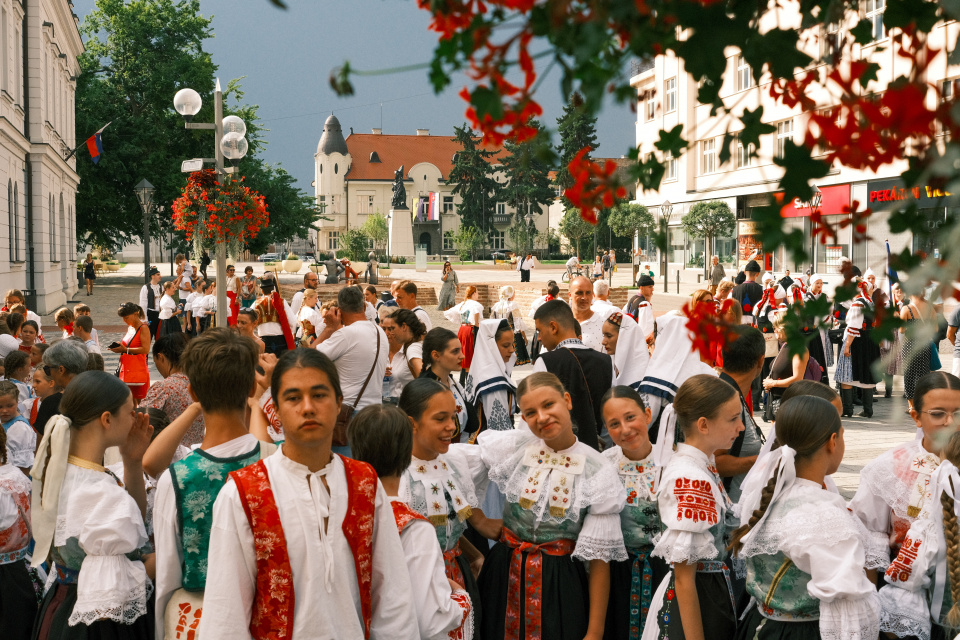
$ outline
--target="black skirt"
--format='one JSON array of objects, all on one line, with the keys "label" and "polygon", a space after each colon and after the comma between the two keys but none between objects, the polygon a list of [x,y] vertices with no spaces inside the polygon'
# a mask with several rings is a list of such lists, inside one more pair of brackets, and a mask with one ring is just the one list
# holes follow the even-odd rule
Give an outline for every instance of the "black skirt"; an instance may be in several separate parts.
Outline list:
[{"label": "black skirt", "polygon": [[158,319],[159,325],[157,331],[157,336],[160,337],[171,334],[178,333],[182,333],[182,328],[178,317],[175,316],[168,319]]},{"label": "black skirt", "polygon": [[[542,553],[541,636],[544,640],[582,640],[587,630],[589,621],[589,595],[586,572],[583,563],[568,556],[554,556]],[[484,612],[478,637],[483,640],[500,640],[504,639],[508,594],[509,575],[513,548],[499,541],[493,548],[485,561],[478,581]],[[520,627],[518,637],[525,638],[524,613],[521,609],[519,619]],[[521,571],[520,586],[522,599],[524,591],[524,579]],[[524,561],[527,555],[524,551]]]},{"label": "black skirt", "polygon": [[31,633],[38,608],[37,593],[24,560],[20,560],[12,563],[0,565],[0,637],[4,640],[27,640],[31,637]]},{"label": "black skirt", "polygon": [[[633,575],[633,565],[636,557],[634,553],[628,550],[630,557],[627,561],[610,562],[611,583],[604,635],[605,640],[621,640],[631,637],[631,627],[635,627],[634,621],[639,623],[637,627],[637,637],[642,634],[647,614],[641,610],[643,602],[632,602],[631,591]],[[644,565],[641,561],[640,576],[641,583],[636,590],[649,589],[650,597],[654,594],[657,588],[669,572],[669,566],[660,558],[647,556],[647,560],[651,570],[651,577],[648,584],[642,573]],[[633,610],[638,610],[639,615],[634,615]]]},{"label": "black skirt", "polygon": [[80,624],[69,626],[68,621],[77,599],[77,585],[55,582],[44,598],[34,625],[32,640],[153,640],[155,636],[155,620],[153,598],[147,598],[147,612],[135,620],[133,624],[127,625],[111,620],[101,620],[90,625]]},{"label": "black skirt", "polygon": [[860,335],[851,342],[851,360],[853,380],[866,385],[875,384],[881,380],[874,373],[874,367],[881,357],[879,345],[872,339],[870,330],[866,328],[861,330]]},{"label": "black skirt", "polygon": [[[737,623],[727,583],[722,572],[711,573],[697,572],[696,577],[696,585],[704,633],[706,638],[735,638]],[[670,573],[668,590],[659,611],[656,612],[656,621],[660,630],[659,638],[674,640],[683,640],[685,636],[683,629],[680,609],[677,605],[675,590],[675,575]]]},{"label": "black skirt", "polygon": [[455,560],[463,577],[464,584],[463,585],[470,597],[474,620],[475,628],[479,628],[480,623],[482,619],[482,600],[477,580],[471,571],[469,562],[464,554],[460,554]]},{"label": "black skirt", "polygon": [[531,362],[526,343],[526,341],[522,333],[518,331],[514,333],[514,345],[517,358],[515,366],[525,365]]},{"label": "black skirt", "polygon": [[756,605],[754,603],[750,610],[740,622],[737,629],[736,640],[820,640],[819,620],[799,621],[792,622],[767,619],[761,615]]}]

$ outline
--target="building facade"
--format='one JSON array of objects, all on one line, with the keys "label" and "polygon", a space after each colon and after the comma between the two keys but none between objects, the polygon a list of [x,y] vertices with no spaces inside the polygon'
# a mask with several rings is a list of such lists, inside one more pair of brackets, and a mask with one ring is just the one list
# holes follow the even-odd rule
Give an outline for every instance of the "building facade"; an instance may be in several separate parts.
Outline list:
[{"label": "building facade", "polygon": [[[850,257],[857,266],[884,272],[887,240],[893,253],[907,248],[939,255],[935,240],[924,246],[908,232],[893,234],[888,227],[889,211],[903,201],[894,197],[902,186],[897,178],[908,167],[905,158],[874,172],[852,170],[835,164],[826,177],[816,183],[813,201],[784,203],[781,210],[786,230],[801,229],[810,244],[811,262],[799,265],[782,248],[766,252],[751,213],[756,208],[774,203],[783,169],[774,164],[789,140],[801,145],[811,113],[779,104],[770,95],[770,78],[764,73],[757,79],[736,48],[729,48],[719,97],[736,116],[763,106],[763,121],[776,129],[761,138],[759,148],[744,147],[735,136],[740,121],[721,114],[711,115],[711,106],[698,103],[698,85],[684,69],[683,61],[671,55],[659,56],[630,79],[637,92],[636,143],[642,155],[656,153],[667,169],[658,192],[638,192],[636,202],[646,205],[658,220],[665,215],[669,223],[668,261],[670,269],[702,268],[704,242],[687,237],[679,222],[696,202],[721,200],[736,212],[737,228],[729,238],[718,238],[710,251],[728,264],[742,266],[756,249],[764,256],[764,268],[775,271],[812,269],[822,273],[837,273],[841,255]],[[884,2],[861,2],[860,15],[852,11],[841,23],[805,31],[800,35],[806,51],[815,61],[810,68],[824,70],[827,62],[837,56],[876,62],[880,68],[878,79],[867,86],[865,94],[882,93],[890,81],[910,72],[909,61],[898,56],[883,25]],[[867,242],[853,242],[851,227],[841,229],[838,241],[823,245],[812,239],[810,213],[816,207],[826,216],[840,215],[855,203],[874,210],[867,223]],[[930,47],[939,52],[928,68],[925,80],[949,98],[954,82],[960,75],[960,67],[949,64],[947,54],[960,33],[960,26],[953,21],[939,24],[928,39]],[[943,194],[921,186],[915,195],[923,215],[933,227],[941,223],[955,203]],[[680,123],[689,146],[681,158],[665,157],[653,147],[661,130],[670,130]],[[801,28],[801,18],[795,1],[769,17],[781,28]],[[873,41],[866,45],[841,46],[852,39],[848,31],[862,19],[869,19],[873,26]],[[837,106],[838,101],[828,90],[818,89],[814,95],[819,113]],[[731,160],[720,163],[720,152],[726,133],[734,134]],[[927,98],[933,107],[938,97],[931,92]],[[815,148],[815,155],[824,155],[824,150]],[[649,259],[658,259],[652,249]]]},{"label": "building facade", "polygon": [[25,291],[30,309],[45,314],[66,303],[77,290],[75,200],[79,179],[75,169],[76,158],[65,159],[76,145],[74,129],[75,81],[80,72],[77,57],[84,50],[78,29],[79,21],[67,0],[0,0],[0,204],[5,210],[0,213],[0,242],[7,249],[0,252],[0,277],[5,289],[16,288]]}]

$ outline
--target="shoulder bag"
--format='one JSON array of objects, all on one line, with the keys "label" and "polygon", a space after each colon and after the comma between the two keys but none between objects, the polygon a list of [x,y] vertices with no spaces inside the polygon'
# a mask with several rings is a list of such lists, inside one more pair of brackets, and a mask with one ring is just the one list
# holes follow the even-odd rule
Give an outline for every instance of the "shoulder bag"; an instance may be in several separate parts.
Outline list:
[{"label": "shoulder bag", "polygon": [[377,337],[374,361],[363,385],[353,404],[342,402],[341,406],[334,429],[333,440],[333,446],[345,446],[348,444],[347,433],[347,428],[359,402],[365,391],[375,370],[379,357],[380,335],[380,331],[377,327],[376,333]]}]

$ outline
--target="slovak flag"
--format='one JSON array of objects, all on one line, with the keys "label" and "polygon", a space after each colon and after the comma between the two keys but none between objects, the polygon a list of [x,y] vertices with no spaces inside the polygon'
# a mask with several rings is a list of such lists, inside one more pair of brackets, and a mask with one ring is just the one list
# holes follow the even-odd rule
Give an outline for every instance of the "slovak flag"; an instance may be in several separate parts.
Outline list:
[{"label": "slovak flag", "polygon": [[91,137],[86,140],[86,144],[92,160],[94,164],[98,164],[103,150],[101,134],[110,123],[109,123],[94,133]]}]

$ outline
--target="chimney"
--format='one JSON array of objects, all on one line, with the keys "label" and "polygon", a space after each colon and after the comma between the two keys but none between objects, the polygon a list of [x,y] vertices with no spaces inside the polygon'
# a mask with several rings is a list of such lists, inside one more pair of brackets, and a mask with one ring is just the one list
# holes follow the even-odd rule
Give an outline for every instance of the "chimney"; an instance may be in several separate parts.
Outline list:
[{"label": "chimney", "polygon": [[416,135],[419,136],[429,136],[429,129],[417,129],[416,131]]},{"label": "chimney", "polygon": [[372,134],[377,135],[381,135],[382,133],[382,129],[380,128],[373,128],[372,130]]}]

